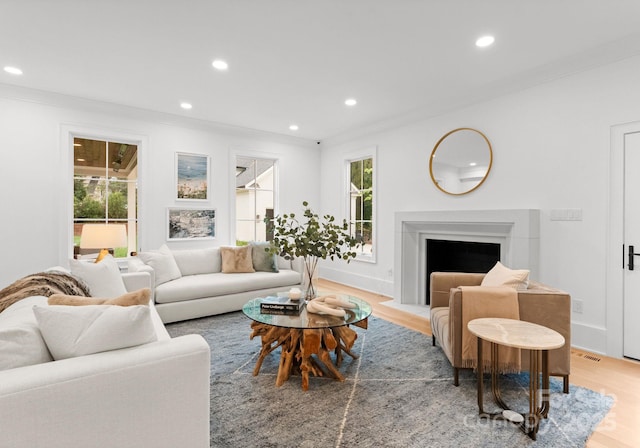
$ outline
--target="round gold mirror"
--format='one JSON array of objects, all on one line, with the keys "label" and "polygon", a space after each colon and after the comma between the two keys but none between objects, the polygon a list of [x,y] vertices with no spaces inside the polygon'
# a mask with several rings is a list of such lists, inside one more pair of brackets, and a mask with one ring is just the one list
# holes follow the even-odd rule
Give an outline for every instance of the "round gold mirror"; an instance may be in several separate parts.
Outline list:
[{"label": "round gold mirror", "polygon": [[447,194],[460,195],[468,193],[478,188],[487,177],[491,168],[493,156],[490,142],[482,132],[471,128],[458,128],[447,133],[437,142],[431,154],[429,165],[430,176],[436,187]]}]

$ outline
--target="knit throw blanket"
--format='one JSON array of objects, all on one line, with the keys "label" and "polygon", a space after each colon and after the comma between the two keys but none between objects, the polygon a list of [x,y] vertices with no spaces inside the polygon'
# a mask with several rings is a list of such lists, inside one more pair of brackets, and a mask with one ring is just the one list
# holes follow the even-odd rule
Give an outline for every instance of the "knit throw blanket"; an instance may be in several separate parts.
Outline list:
[{"label": "knit throw blanket", "polygon": [[0,291],[0,313],[14,303],[22,299],[33,296],[43,296],[48,297],[54,294],[60,294],[80,296],[90,296],[89,288],[84,282],[70,274],[56,271],[50,271],[33,274],[18,280]]},{"label": "knit throw blanket", "polygon": [[[477,338],[468,330],[467,325],[471,320],[478,318],[507,318],[519,320],[519,309],[517,292],[514,288],[505,287],[467,286],[462,288],[462,363],[464,368],[477,368]],[[520,349],[498,345],[499,372],[503,373],[516,373],[520,371]],[[490,343],[483,341],[483,369],[487,370],[491,367],[490,348]]]}]

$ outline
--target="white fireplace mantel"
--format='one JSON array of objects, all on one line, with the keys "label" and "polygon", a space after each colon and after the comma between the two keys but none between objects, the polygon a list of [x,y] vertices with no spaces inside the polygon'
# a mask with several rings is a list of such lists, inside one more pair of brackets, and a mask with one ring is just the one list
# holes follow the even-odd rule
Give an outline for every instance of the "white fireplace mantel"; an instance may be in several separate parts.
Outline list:
[{"label": "white fireplace mantel", "polygon": [[449,240],[500,243],[502,263],[513,269],[530,269],[532,278],[538,278],[540,225],[539,210],[533,209],[510,209],[502,210],[417,211],[413,212],[396,212],[395,216],[394,293],[394,302],[409,305],[426,305],[426,239],[445,239]]}]

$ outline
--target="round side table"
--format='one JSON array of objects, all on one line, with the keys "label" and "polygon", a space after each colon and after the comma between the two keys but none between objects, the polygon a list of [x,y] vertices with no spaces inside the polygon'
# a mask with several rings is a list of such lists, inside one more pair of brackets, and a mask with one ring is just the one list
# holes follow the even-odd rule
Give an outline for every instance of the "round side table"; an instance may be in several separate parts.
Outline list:
[{"label": "round side table", "polygon": [[[506,419],[516,423],[520,422],[520,428],[535,441],[541,418],[547,418],[549,410],[549,382],[548,351],[562,347],[565,343],[564,337],[554,330],[534,323],[512,319],[498,318],[482,318],[473,320],[468,323],[468,330],[478,338],[477,350],[478,404],[480,416],[485,418]],[[512,411],[502,399],[499,388],[498,355],[498,345],[530,350],[529,413],[525,416]],[[490,343],[491,351],[491,385],[494,401],[505,411],[498,414],[490,414],[485,412],[483,408],[483,340]],[[538,397],[541,390],[542,400]]]}]

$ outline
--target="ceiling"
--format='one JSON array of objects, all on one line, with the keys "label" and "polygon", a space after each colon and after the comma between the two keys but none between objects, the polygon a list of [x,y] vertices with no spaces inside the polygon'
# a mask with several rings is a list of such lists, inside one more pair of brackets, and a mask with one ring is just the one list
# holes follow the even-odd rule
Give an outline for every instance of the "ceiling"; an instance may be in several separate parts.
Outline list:
[{"label": "ceiling", "polygon": [[[640,0],[185,0],[179,1],[157,0],[0,0],[0,67],[17,66],[24,72],[20,77],[0,71],[0,83],[27,87],[259,130],[320,140],[415,116],[433,116],[477,102],[640,53]],[[475,40],[486,33],[495,36],[495,44],[482,50],[474,45]],[[216,71],[211,64],[216,57],[229,62],[228,71]],[[345,98],[357,98],[357,106],[344,106]],[[192,110],[180,109],[181,101],[193,104]],[[288,130],[291,123],[300,126],[298,131]]]}]

